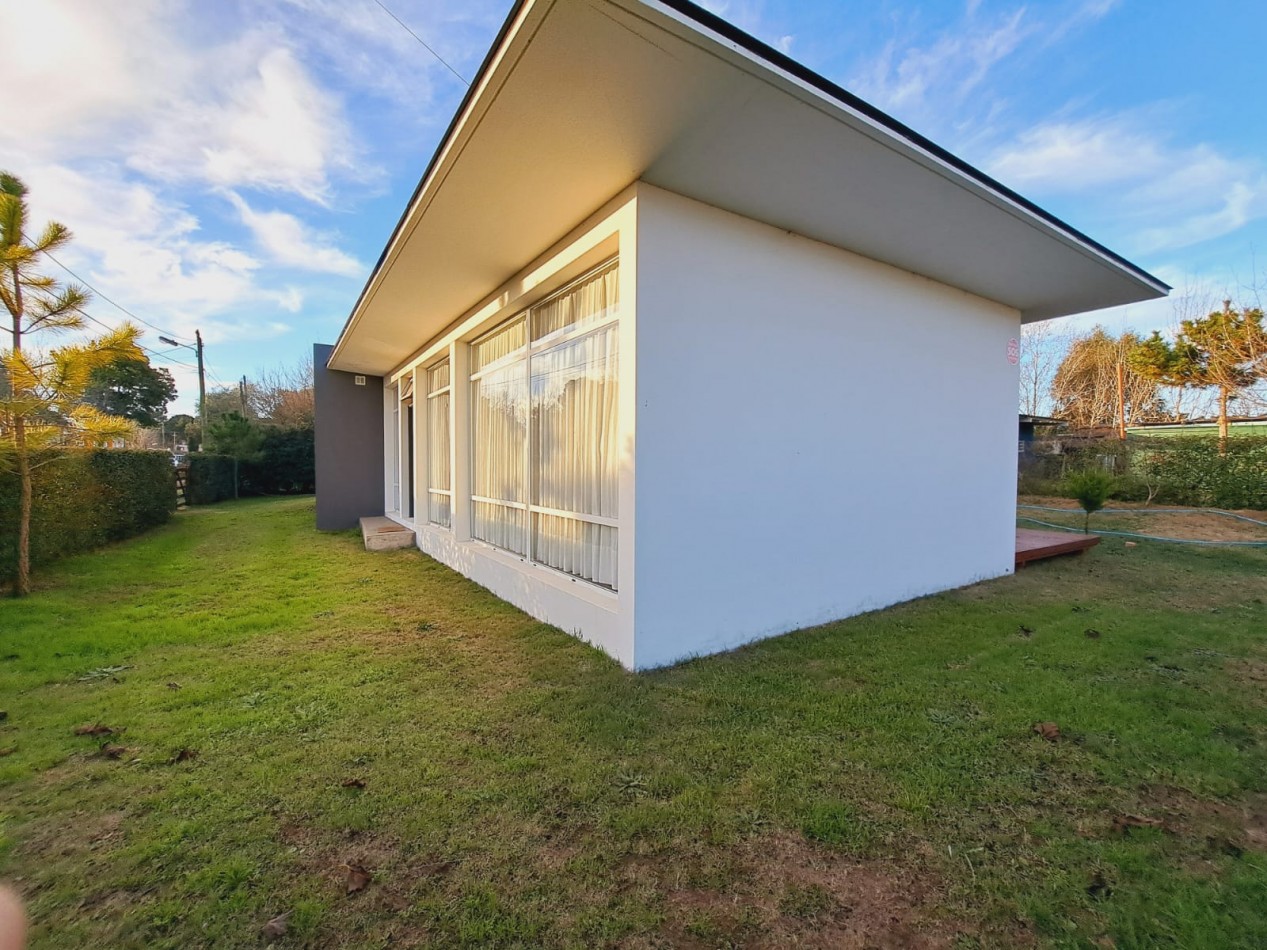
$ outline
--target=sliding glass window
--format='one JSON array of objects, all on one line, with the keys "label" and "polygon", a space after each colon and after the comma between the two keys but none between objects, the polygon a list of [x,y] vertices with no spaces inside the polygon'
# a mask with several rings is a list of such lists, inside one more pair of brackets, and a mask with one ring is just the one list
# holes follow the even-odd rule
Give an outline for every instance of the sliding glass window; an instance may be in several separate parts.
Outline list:
[{"label": "sliding glass window", "polygon": [[610,261],[476,341],[472,348],[472,536],[560,571],[612,589],[617,587],[618,547],[618,350],[619,274],[617,261]]}]

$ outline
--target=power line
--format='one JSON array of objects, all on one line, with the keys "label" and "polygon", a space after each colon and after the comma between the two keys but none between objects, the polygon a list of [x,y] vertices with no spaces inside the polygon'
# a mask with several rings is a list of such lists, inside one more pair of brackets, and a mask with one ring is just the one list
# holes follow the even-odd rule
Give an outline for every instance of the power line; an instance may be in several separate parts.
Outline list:
[{"label": "power line", "polygon": [[[138,348],[150,355],[164,360],[178,366],[196,370],[196,366],[173,358],[167,354],[173,351],[157,351],[138,343]],[[77,308],[77,312],[92,322],[106,330],[113,332],[119,328],[112,326],[99,319],[81,308]]]},{"label": "power line", "polygon": [[426,42],[380,0],[375,0],[376,4],[390,16],[455,76],[460,81],[469,88],[470,83],[433,48]]},{"label": "power line", "polygon": [[43,254],[48,257],[61,268],[77,280],[86,286],[96,295],[100,297],[133,319],[158,332],[170,335],[175,335],[140,317],[130,310],[123,306],[101,291],[77,273],[65,265],[61,261],[48,251],[44,251]]}]

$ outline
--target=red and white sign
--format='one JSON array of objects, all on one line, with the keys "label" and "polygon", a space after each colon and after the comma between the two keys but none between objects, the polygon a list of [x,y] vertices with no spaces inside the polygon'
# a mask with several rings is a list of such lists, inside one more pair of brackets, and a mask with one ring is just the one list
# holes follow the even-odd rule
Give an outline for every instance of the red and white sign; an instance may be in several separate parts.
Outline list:
[{"label": "red and white sign", "polygon": [[1020,345],[1018,340],[1014,338],[1008,341],[1006,349],[1006,353],[1007,361],[1012,365],[1018,365],[1020,356]]}]

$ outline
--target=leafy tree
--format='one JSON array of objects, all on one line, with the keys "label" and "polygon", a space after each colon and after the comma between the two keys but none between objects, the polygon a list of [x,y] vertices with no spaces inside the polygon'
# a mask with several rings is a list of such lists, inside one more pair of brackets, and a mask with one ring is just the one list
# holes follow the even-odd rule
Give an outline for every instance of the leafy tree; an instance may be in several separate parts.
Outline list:
[{"label": "leafy tree", "polygon": [[1164,418],[1164,406],[1159,397],[1157,381],[1137,371],[1130,359],[1143,342],[1136,334],[1128,332],[1117,338],[1110,336],[1103,327],[1097,327],[1089,334],[1075,340],[1056,371],[1052,386],[1055,414],[1066,419],[1074,428],[1116,427],[1124,417],[1127,425]]},{"label": "leafy tree", "polygon": [[1184,394],[1188,388],[1201,385],[1199,360],[1193,346],[1179,343],[1173,345],[1164,340],[1158,331],[1154,331],[1151,336],[1137,345],[1128,356],[1129,364],[1137,374],[1160,384],[1172,387],[1176,390],[1173,411],[1173,421],[1181,421],[1183,417],[1182,407]]},{"label": "leafy tree", "polygon": [[1225,446],[1229,431],[1228,404],[1242,393],[1267,377],[1267,328],[1263,326],[1264,314],[1260,308],[1234,308],[1230,300],[1226,300],[1222,309],[1201,318],[1183,320],[1174,343],[1168,343],[1156,334],[1134,351],[1135,362],[1146,372],[1170,385],[1184,386],[1191,385],[1212,387],[1217,390],[1219,409],[1218,417],[1220,445]]},{"label": "leafy tree", "polygon": [[208,443],[212,450],[220,454],[232,456],[234,461],[235,498],[239,491],[239,468],[241,462],[254,460],[258,457],[262,442],[262,434],[256,423],[236,412],[230,412],[208,425]]},{"label": "leafy tree", "polygon": [[138,359],[119,360],[93,372],[84,401],[104,412],[128,419],[145,428],[154,428],[166,419],[166,407],[177,395],[176,387],[170,372],[163,368],[154,368],[146,357]]},{"label": "leafy tree", "polygon": [[126,324],[103,337],[42,352],[31,348],[26,338],[37,332],[82,330],[86,324],[80,310],[87,300],[87,292],[75,285],[64,286],[36,270],[40,256],[63,248],[71,239],[71,232],[61,223],[49,222],[36,240],[27,237],[27,188],[17,177],[0,172],[0,297],[10,317],[11,348],[0,352],[7,386],[0,393],[0,461],[17,468],[20,488],[18,546],[14,592],[18,597],[30,593],[30,526],[32,503],[32,452],[56,445],[99,444],[130,433],[131,423],[82,403],[93,373],[117,359],[141,359],[138,328]]},{"label": "leafy tree", "polygon": [[201,434],[198,421],[195,417],[187,414],[176,414],[167,419],[165,424],[167,432],[174,442],[187,444],[191,451],[196,451],[201,443]]}]

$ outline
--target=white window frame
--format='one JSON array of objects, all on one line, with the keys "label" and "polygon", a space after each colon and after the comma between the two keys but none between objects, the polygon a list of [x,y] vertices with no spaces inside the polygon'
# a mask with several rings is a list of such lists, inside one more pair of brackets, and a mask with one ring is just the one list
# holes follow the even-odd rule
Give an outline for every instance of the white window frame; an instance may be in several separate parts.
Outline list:
[{"label": "white window frame", "polygon": [[[525,345],[467,375],[466,398],[475,403],[475,384],[483,377],[520,361],[524,363],[524,380],[531,401],[532,360],[534,356],[595,334],[619,323],[623,304],[610,308],[603,316],[580,325],[573,324],[550,333],[538,340],[533,340],[533,317],[537,309],[608,269],[621,263],[618,255],[607,259],[538,300],[480,333],[470,341],[471,348],[519,320],[525,321]],[[477,538],[473,540],[574,581],[591,585],[597,589],[618,592],[620,585],[609,586],[570,574],[537,560],[535,556],[536,538],[534,515],[541,514],[613,528],[618,532],[617,545],[622,533],[620,519],[560,510],[532,503],[536,486],[536,448],[534,440],[533,413],[529,411],[525,429],[524,480],[526,503],[470,494],[467,501],[471,509],[470,518],[474,524],[474,504],[479,503],[499,506],[526,512],[526,554],[521,554]],[[468,464],[473,472],[475,463],[474,418],[472,413],[466,432]]]}]

